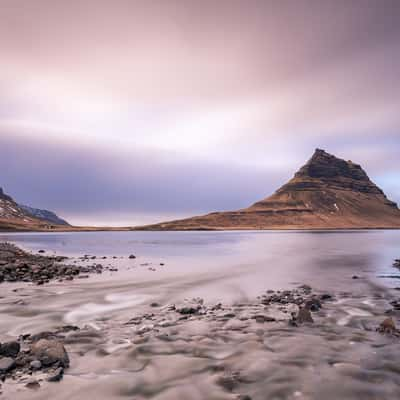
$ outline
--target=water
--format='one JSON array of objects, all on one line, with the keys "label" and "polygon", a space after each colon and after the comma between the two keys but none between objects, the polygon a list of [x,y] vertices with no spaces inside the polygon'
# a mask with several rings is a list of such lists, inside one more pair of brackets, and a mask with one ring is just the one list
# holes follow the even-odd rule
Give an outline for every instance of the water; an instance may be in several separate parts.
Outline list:
[{"label": "water", "polygon": [[[328,398],[391,398],[392,393],[398,395],[398,369],[392,365],[393,343],[382,340],[372,328],[381,320],[390,299],[396,296],[395,286],[400,286],[400,281],[391,276],[397,273],[391,266],[394,259],[400,257],[400,231],[371,231],[309,232],[305,231],[227,232],[145,232],[35,233],[1,234],[0,241],[10,241],[32,251],[42,250],[72,257],[71,261],[84,254],[107,256],[106,260],[95,261],[115,266],[120,270],[69,283],[55,282],[42,287],[18,283],[1,285],[0,312],[0,341],[27,332],[33,333],[65,324],[87,326],[98,334],[93,336],[88,343],[75,343],[67,349],[72,352],[72,365],[61,384],[48,385],[33,393],[16,385],[4,390],[8,398],[39,398],[80,399],[95,395],[100,399],[120,398],[191,399],[233,399],[237,395],[217,388],[211,368],[220,359],[229,367],[251,375],[250,384],[241,383],[240,389],[252,394],[252,399],[274,398],[278,399],[323,397]],[[164,305],[199,296],[209,303],[235,304],[257,302],[257,296],[269,289],[291,289],[301,284],[309,284],[318,291],[336,293],[337,301],[325,309],[326,317],[319,329],[299,328],[295,333],[280,325],[264,332],[265,338],[260,341],[259,327],[248,327],[250,337],[243,342],[243,333],[232,332],[222,340],[216,339],[227,327],[214,326],[217,322],[191,322],[178,328],[185,338],[165,343],[151,337],[146,345],[132,343],[136,332],[123,324],[134,316],[149,311],[149,304],[155,302]],[[194,336],[199,343],[195,346],[186,338]],[[208,335],[212,325],[216,331],[215,338]],[[378,391],[374,380],[385,382]],[[146,346],[146,354],[135,353]],[[134,260],[127,259],[130,253],[138,257]],[[348,384],[338,388],[337,381]],[[330,380],[325,386],[321,378]],[[108,353],[100,356],[99,349]],[[379,351],[372,346],[379,343]],[[200,360],[196,354],[204,352]],[[356,274],[360,279],[351,279]]]}]

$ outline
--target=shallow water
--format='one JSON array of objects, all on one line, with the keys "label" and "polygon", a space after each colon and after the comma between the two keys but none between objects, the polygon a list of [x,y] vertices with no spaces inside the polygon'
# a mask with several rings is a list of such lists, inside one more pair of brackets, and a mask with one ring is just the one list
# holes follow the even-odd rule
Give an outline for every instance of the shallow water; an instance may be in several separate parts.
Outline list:
[{"label": "shallow water", "polygon": [[[73,257],[89,254],[107,258],[94,261],[115,266],[120,270],[66,283],[55,282],[41,287],[25,284],[1,284],[0,289],[0,341],[28,332],[33,333],[65,324],[88,326],[92,333],[89,338],[69,344],[67,348],[72,355],[72,365],[60,384],[44,384],[40,390],[34,392],[18,385],[9,385],[4,388],[4,398],[36,398],[83,399],[95,394],[97,398],[164,399],[233,399],[240,393],[250,393],[253,399],[332,398],[389,399],[399,395],[399,371],[393,353],[400,343],[374,333],[374,328],[383,317],[389,301],[399,293],[392,289],[400,283],[396,278],[382,278],[397,273],[391,266],[394,258],[400,258],[400,231],[280,232],[258,232],[124,232],[12,234],[0,234],[0,241],[11,241],[34,252],[40,249]],[[178,323],[164,330],[179,329],[179,335],[168,342],[151,336],[147,343],[135,343],[136,327],[126,326],[126,321],[139,314],[149,312],[149,303],[156,302],[165,305],[181,301],[185,298],[201,297],[208,303],[223,302],[228,308],[240,303],[258,304],[256,297],[269,289],[291,289],[301,284],[308,284],[320,292],[335,293],[336,301],[326,307],[314,326],[289,330],[286,323],[235,328],[213,320],[190,321],[182,326]],[[214,366],[223,364],[225,369],[238,371],[247,378],[230,392],[216,386]],[[128,259],[129,254],[136,254],[136,260]],[[360,279],[351,279],[356,274]]]}]

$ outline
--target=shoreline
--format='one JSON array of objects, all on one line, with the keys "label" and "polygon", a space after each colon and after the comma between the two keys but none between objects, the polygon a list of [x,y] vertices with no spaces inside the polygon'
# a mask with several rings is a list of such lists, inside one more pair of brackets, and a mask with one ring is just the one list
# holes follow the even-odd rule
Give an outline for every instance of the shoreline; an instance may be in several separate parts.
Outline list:
[{"label": "shoreline", "polygon": [[5,230],[0,229],[0,234],[15,233],[57,233],[80,232],[203,232],[248,232],[252,231],[259,232],[269,232],[267,231],[278,232],[280,231],[285,232],[297,231],[301,232],[306,231],[318,232],[331,231],[370,231],[393,230],[400,230],[400,227],[367,227],[286,227],[254,228],[246,227],[234,229],[226,228],[209,228],[187,229],[156,229],[128,227],[78,227],[49,229],[27,229]]}]

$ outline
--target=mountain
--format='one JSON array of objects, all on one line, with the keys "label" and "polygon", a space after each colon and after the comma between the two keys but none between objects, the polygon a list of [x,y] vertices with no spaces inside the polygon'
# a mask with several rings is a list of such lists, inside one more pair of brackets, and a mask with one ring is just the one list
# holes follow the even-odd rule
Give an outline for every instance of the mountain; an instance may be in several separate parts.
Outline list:
[{"label": "mountain", "polygon": [[0,230],[45,230],[52,229],[56,226],[68,226],[67,222],[61,219],[55,214],[46,210],[39,210],[17,204],[9,195],[5,194],[2,188],[0,188]]},{"label": "mountain", "polygon": [[367,228],[400,228],[400,211],[395,203],[387,199],[382,190],[371,181],[365,171],[358,164],[340,159],[320,149],[316,149],[312,157],[294,176],[291,180],[276,191],[273,195],[255,203],[247,208],[235,211],[217,212],[201,216],[140,227],[135,229],[154,230],[212,230],[235,229],[324,229]]},{"label": "mountain", "polygon": [[40,209],[33,208],[25,205],[19,204],[19,206],[24,212],[32,217],[52,223],[58,225],[69,225],[69,223],[55,214],[54,212],[48,210]]}]

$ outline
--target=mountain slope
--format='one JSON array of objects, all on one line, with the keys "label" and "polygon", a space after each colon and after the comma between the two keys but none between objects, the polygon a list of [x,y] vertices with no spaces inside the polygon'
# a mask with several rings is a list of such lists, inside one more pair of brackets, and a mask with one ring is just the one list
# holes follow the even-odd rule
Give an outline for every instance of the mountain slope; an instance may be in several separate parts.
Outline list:
[{"label": "mountain slope", "polygon": [[63,219],[61,218],[53,212],[48,210],[40,209],[33,208],[25,205],[19,204],[19,206],[24,212],[32,217],[49,222],[50,223],[58,225],[69,225],[69,223]]},{"label": "mountain slope", "polygon": [[383,191],[372,182],[362,168],[353,162],[340,159],[321,150],[317,149],[311,158],[295,175],[290,181],[279,189],[271,196],[258,202],[247,208],[236,211],[218,212],[186,219],[145,226],[136,229],[155,230],[191,230],[214,229],[311,229],[376,228],[400,228],[400,211],[395,203],[387,199]]},{"label": "mountain slope", "polygon": [[[32,230],[53,229],[54,225],[58,226],[62,224],[55,222],[58,218],[55,214],[44,210],[39,210],[30,208],[26,208],[16,203],[9,195],[5,194],[2,188],[0,188],[0,230]],[[64,220],[58,219],[64,222],[62,226],[69,225]]]}]

